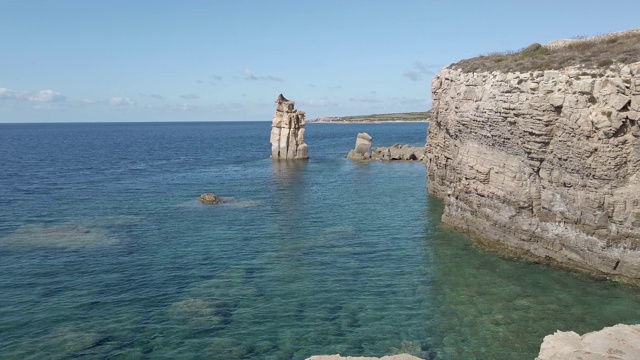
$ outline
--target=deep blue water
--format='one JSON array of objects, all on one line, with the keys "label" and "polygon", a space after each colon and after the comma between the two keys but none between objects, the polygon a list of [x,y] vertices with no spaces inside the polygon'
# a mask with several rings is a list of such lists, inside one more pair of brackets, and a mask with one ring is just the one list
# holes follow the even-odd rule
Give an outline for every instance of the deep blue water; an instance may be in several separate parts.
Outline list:
[{"label": "deep blue water", "polygon": [[[475,248],[466,236],[440,227],[441,203],[427,195],[425,166],[419,162],[358,164],[345,159],[359,131],[373,136],[374,147],[397,143],[424,145],[427,123],[353,125],[337,124],[307,124],[306,138],[311,160],[294,162],[270,161],[269,122],[220,123],[0,124],[0,357],[10,359],[122,358],[143,359],[301,359],[316,354],[375,356],[405,352],[431,359],[527,359],[536,355],[543,337],[557,329],[584,332],[619,323],[640,323],[639,290],[497,255]],[[204,206],[195,199],[206,191],[235,200],[227,205]]]}]

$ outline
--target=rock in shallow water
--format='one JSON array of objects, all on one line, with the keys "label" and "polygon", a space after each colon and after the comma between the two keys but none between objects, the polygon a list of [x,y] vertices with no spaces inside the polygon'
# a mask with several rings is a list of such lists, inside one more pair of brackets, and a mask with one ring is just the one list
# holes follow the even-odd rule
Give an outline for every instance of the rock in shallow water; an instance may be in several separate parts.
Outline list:
[{"label": "rock in shallow water", "polygon": [[213,204],[220,204],[225,202],[218,196],[212,193],[206,193],[201,195],[199,195],[201,196],[197,199],[203,203],[208,205]]},{"label": "rock in shallow water", "polygon": [[354,150],[349,151],[348,156],[349,159],[359,161],[364,161],[369,160],[371,154],[370,153],[372,137],[366,133],[358,133]]},{"label": "rock in shallow water", "polygon": [[554,334],[545,337],[538,356],[535,360],[606,360],[610,359],[625,360],[640,359],[640,325],[624,325],[620,324],[611,327],[607,327],[599,331],[591,332],[581,336],[574,332],[564,332],[558,331]]}]

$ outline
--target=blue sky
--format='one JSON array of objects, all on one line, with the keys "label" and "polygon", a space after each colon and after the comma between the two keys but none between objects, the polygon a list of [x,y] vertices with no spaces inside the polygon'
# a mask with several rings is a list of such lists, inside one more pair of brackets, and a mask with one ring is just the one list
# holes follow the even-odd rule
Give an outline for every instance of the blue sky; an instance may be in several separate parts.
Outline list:
[{"label": "blue sky", "polygon": [[296,101],[296,107],[307,112],[307,118],[378,113],[423,111],[430,108],[430,79],[440,68],[462,59],[495,51],[516,50],[534,42],[545,43],[556,39],[598,34],[640,27],[636,1],[546,0],[531,1],[357,0],[267,0],[199,1],[131,0],[0,0],[0,122],[270,120],[275,108],[273,102],[279,93]]}]

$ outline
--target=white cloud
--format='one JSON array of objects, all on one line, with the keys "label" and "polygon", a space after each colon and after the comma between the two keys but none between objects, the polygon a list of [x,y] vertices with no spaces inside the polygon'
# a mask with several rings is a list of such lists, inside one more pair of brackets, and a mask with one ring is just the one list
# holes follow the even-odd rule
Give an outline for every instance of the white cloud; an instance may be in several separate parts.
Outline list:
[{"label": "white cloud", "polygon": [[179,96],[184,99],[199,99],[200,97],[200,96],[193,94],[187,94]]},{"label": "white cloud", "polygon": [[127,97],[113,97],[109,99],[109,105],[116,106],[128,106],[133,105],[136,103],[134,101]]},{"label": "white cloud", "polygon": [[305,106],[314,107],[325,107],[338,106],[339,104],[337,101],[324,98],[322,99],[311,99],[307,100],[304,102]]},{"label": "white cloud", "polygon": [[26,100],[36,102],[54,102],[65,101],[67,98],[60,93],[55,91],[49,90],[41,90],[30,94]]},{"label": "white cloud", "polygon": [[371,103],[378,103],[382,102],[382,100],[378,98],[367,96],[359,96],[361,97],[353,98],[349,98],[350,101],[358,102]]},{"label": "white cloud", "polygon": [[0,88],[0,100],[16,100],[34,102],[42,103],[47,102],[61,102],[66,100],[66,97],[59,92],[47,89],[48,90],[42,90],[29,92],[21,91],[17,91],[6,88]]},{"label": "white cloud", "polygon": [[245,80],[260,81],[275,81],[279,82],[283,80],[282,79],[271,75],[267,75],[261,76],[254,75],[250,69],[244,69],[243,73],[244,75]]},{"label": "white cloud", "polygon": [[425,64],[421,62],[416,62],[410,69],[406,69],[403,71],[403,75],[413,81],[420,81],[426,76],[431,76],[435,75],[435,70],[441,67],[439,66],[441,65]]}]

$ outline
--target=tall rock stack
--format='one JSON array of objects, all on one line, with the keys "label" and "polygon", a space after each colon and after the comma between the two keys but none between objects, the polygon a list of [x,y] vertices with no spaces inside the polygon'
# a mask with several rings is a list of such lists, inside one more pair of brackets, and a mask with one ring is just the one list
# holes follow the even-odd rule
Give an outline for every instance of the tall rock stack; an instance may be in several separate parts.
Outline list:
[{"label": "tall rock stack", "polygon": [[294,109],[295,102],[287,100],[281,93],[275,102],[277,103],[276,112],[273,118],[271,136],[270,141],[272,145],[272,153],[271,158],[280,160],[301,159],[308,159],[308,146],[304,142],[305,112]]}]

